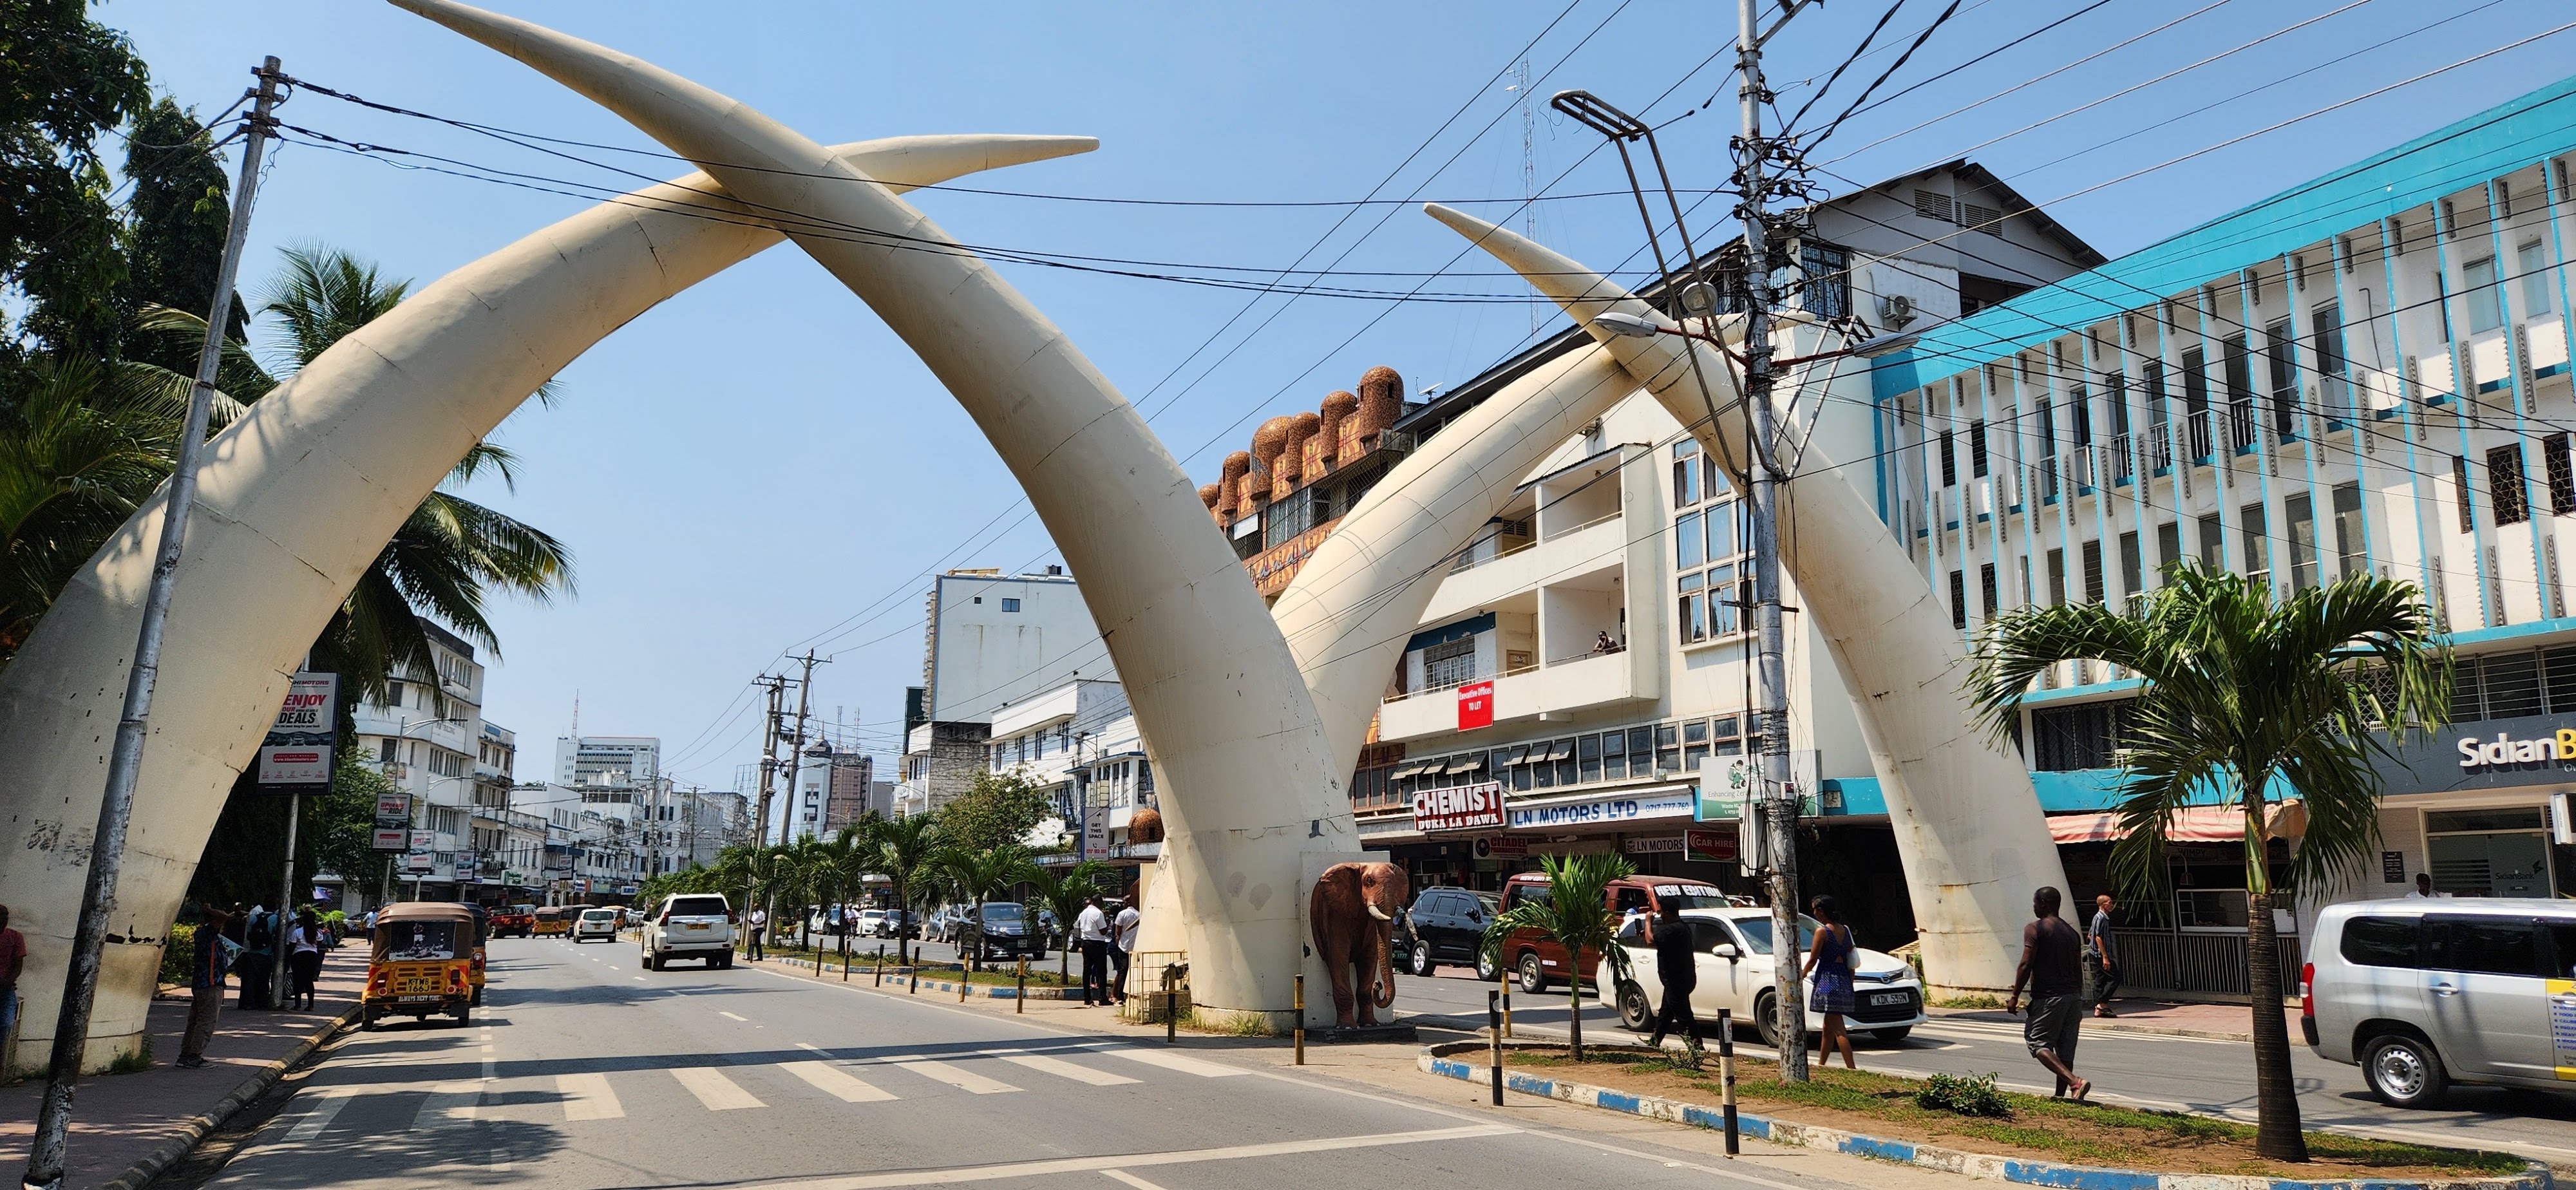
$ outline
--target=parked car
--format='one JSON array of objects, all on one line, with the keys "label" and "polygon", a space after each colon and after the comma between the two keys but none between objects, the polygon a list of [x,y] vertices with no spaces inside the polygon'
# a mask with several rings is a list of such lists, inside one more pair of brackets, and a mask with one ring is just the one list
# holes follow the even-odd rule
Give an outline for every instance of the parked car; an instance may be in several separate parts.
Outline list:
[{"label": "parked car", "polygon": [[922,925],[916,915],[901,909],[890,909],[885,911],[885,917],[878,927],[878,936],[891,939],[900,938],[920,938]]},{"label": "parked car", "polygon": [[[976,948],[980,959],[1042,958],[1047,950],[1043,935],[1031,934],[1028,916],[1021,904],[1010,902],[987,902],[980,906],[981,930]],[[974,925],[974,920],[961,913],[956,926],[962,939],[964,931]]]},{"label": "parked car", "polygon": [[[1730,897],[1716,887],[1698,881],[1665,877],[1640,876],[1615,880],[1605,889],[1604,913],[1621,918],[1656,914],[1667,901],[1686,909],[1744,907],[1750,903]],[[1586,951],[1578,967],[1554,940],[1532,929],[1511,932],[1502,943],[1500,958],[1504,968],[1514,972],[1519,988],[1530,995],[1543,992],[1559,980],[1571,978],[1592,979],[1599,955]],[[1548,894],[1548,881],[1544,873],[1522,873],[1507,882],[1500,905],[1507,910],[1524,899],[1544,899]]]},{"label": "parked car", "polygon": [[885,923],[886,910],[870,908],[858,911],[853,933],[859,937],[878,937]]},{"label": "parked car", "polygon": [[640,931],[643,966],[648,970],[661,970],[672,958],[702,958],[710,968],[731,967],[736,917],[722,894],[685,894],[669,897]]},{"label": "parked car", "polygon": [[2328,906],[2321,912],[2300,978],[2302,1034],[2315,1053],[2333,1061],[2358,1065],[2372,1093],[2394,1107],[2430,1107],[2440,1102],[2454,1082],[2541,1089],[2566,1089],[2559,1072],[2573,1063],[2554,1032],[2554,1017],[2564,1020],[2576,1011],[2576,904],[2519,898],[2365,900]]},{"label": "parked car", "polygon": [[[1751,1020],[1767,1044],[1777,1044],[1772,921],[1767,907],[1737,906],[1683,911],[1682,919],[1691,932],[1698,979],[1691,998],[1693,1013],[1702,1024],[1713,1023],[1720,1008],[1729,1009],[1737,1022]],[[1909,964],[1893,956],[1863,947],[1852,951],[1854,1011],[1845,1016],[1850,1030],[1888,1044],[1900,1042],[1925,1020],[1925,996],[1919,979]],[[1626,1027],[1642,1032],[1651,1029],[1663,992],[1653,947],[1647,940],[1647,917],[1626,920],[1615,937],[1628,955],[1630,971],[1624,979],[1596,981],[1598,1000],[1614,1009]],[[1799,962],[1811,948],[1818,923],[1802,914],[1798,916]],[[1806,1028],[1811,1036],[1822,1030],[1822,1015],[1809,1009]],[[1813,980],[1801,980],[1800,1002],[1808,1000]]]},{"label": "parked car", "polygon": [[535,922],[535,907],[532,903],[495,908],[490,914],[489,923],[492,937],[530,937],[533,933]]},{"label": "parked car", "polygon": [[963,919],[963,913],[953,908],[944,906],[933,911],[924,925],[922,936],[924,940],[952,944],[956,942]]},{"label": "parked car", "polygon": [[596,939],[613,942],[624,912],[617,907],[584,909],[574,923],[571,932],[572,941],[579,943]]},{"label": "parked car", "polygon": [[1500,895],[1453,887],[1433,887],[1422,890],[1396,923],[1394,947],[1398,961],[1415,976],[1429,977],[1440,963],[1472,965],[1479,979],[1492,980],[1499,976],[1500,964],[1483,953],[1482,941],[1485,927],[1499,913]]}]

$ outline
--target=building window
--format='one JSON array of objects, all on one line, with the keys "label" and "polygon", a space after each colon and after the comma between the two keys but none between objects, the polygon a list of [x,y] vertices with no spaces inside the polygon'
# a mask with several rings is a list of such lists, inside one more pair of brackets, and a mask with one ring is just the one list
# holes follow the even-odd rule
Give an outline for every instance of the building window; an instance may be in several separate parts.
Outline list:
[{"label": "building window", "polygon": [[1981,419],[1971,421],[1969,430],[1971,467],[1972,476],[1982,478],[1989,475],[1989,461],[1986,437],[1986,423]]},{"label": "building window", "polygon": [[1002,611],[1006,613],[1018,613],[1021,609],[1019,598],[1004,597],[1001,601]]},{"label": "building window", "polygon": [[1700,467],[1696,460],[1701,448],[1695,439],[1686,439],[1674,445],[1673,484],[1674,507],[1685,508],[1700,502]]},{"label": "building window", "polygon": [[2103,604],[2105,595],[2105,577],[2101,541],[2085,541],[2081,548],[2081,569],[2086,602],[2097,605]]},{"label": "building window", "polygon": [[1968,614],[1966,601],[1963,570],[1953,569],[1949,575],[1950,604],[1954,629],[1965,630],[1968,624]]},{"label": "building window", "polygon": [[2291,583],[2294,591],[2303,591],[2318,585],[2318,556],[2315,520],[2311,498],[2305,492],[2286,497],[2284,501]]},{"label": "building window", "polygon": [[1808,313],[1829,320],[1845,318],[1850,314],[1849,285],[1849,255],[1844,249],[1825,245],[1801,242],[1800,264],[1804,279],[1803,309]]},{"label": "building window", "polygon": [[2178,522],[2164,522],[2157,529],[2157,565],[2159,574],[2166,573],[2182,559],[2180,530]]},{"label": "building window", "polygon": [[2248,577],[2269,579],[2268,545],[2268,534],[2265,507],[2261,502],[2254,502],[2243,506],[2240,511],[2240,521],[2244,572]]},{"label": "building window", "polygon": [[2570,436],[2562,433],[2548,436],[2542,440],[2546,476],[2550,492],[2551,512],[2557,516],[2576,511],[2576,459],[2571,459]]},{"label": "building window", "polygon": [[2516,269],[2520,279],[2520,297],[2524,318],[2534,318],[2551,313],[2554,308],[2552,291],[2554,279],[2541,242],[2536,240],[2521,245],[2517,253]]},{"label": "building window", "polygon": [[2049,585],[2050,607],[2062,606],[2066,603],[2067,589],[2067,576],[2063,548],[2051,548],[2046,555],[2046,565]]},{"label": "building window", "polygon": [[1692,573],[1681,576],[1677,581],[1677,626],[1683,643],[1696,643],[1707,639],[1708,627],[1704,573]]},{"label": "building window", "polygon": [[2347,366],[2344,348],[2344,336],[2338,303],[2328,302],[2314,307],[2311,318],[2316,369],[2318,374],[2320,402],[2329,413],[2342,407],[2347,398]]},{"label": "building window", "polygon": [[2119,544],[2122,591],[2124,599],[2137,596],[2143,589],[2143,564],[2140,536],[2135,530],[2120,534]]},{"label": "building window", "polygon": [[2521,523],[2529,519],[2529,509],[2525,491],[2524,468],[2520,445],[2516,443],[2491,449],[2487,455],[2491,501],[2495,510],[2495,522],[2501,526]]},{"label": "building window", "polygon": [[[1749,612],[1730,608],[1730,603],[1750,603],[1749,569],[1734,565],[1747,541],[1738,519],[1744,515],[1739,501],[1694,440],[1676,444],[1674,469],[1676,507],[1689,510],[1675,516],[1674,532],[1676,634],[1684,645],[1704,642],[1749,628]],[[1735,592],[1740,581],[1744,593]]]},{"label": "building window", "polygon": [[2032,717],[2032,765],[2037,771],[2064,772],[2117,767],[2121,739],[2127,730],[2134,701],[2125,699],[2034,711]]},{"label": "building window", "polygon": [[1987,563],[1980,566],[1981,600],[1982,615],[1988,619],[1994,618],[1999,609],[1999,595],[1997,575],[1994,564]]},{"label": "building window", "polygon": [[2222,572],[2224,568],[2223,547],[2223,525],[2221,515],[2212,513],[2200,517],[2197,522],[2199,554],[2199,560],[2204,569],[2212,573]]},{"label": "building window", "polygon": [[1426,689],[1434,689],[1458,686],[1474,680],[1476,674],[1475,637],[1467,637],[1428,647],[1423,651]]},{"label": "building window", "polygon": [[1942,487],[1953,487],[1958,483],[1954,431],[1945,429],[1938,435],[1938,453]]},{"label": "building window", "polygon": [[2454,491],[2459,531],[2464,534],[2470,534],[2475,532],[2467,461],[2464,456],[2454,456],[2453,464]]},{"label": "building window", "polygon": [[2358,483],[2347,483],[2334,488],[2332,494],[2335,539],[2339,560],[2339,577],[2349,578],[2366,572],[2366,536],[2361,518],[2361,491]]},{"label": "building window", "polygon": [[2275,321],[2265,332],[2265,351],[2274,434],[2284,441],[2294,438],[2296,430],[2295,412],[2298,398],[2295,366],[2290,348],[2291,332],[2289,319]]},{"label": "building window", "polygon": [[2465,299],[2469,317],[2469,331],[2473,335],[2500,328],[2504,321],[2495,258],[2489,257],[2464,264],[2462,271]]}]

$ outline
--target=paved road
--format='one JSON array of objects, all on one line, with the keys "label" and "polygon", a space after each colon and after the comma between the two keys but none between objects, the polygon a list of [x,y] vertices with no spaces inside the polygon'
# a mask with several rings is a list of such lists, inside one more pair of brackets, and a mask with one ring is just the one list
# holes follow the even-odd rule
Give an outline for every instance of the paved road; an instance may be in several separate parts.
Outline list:
[{"label": "paved road", "polygon": [[[2509,1148],[2564,1166],[2576,1166],[2576,1096],[2457,1086],[2448,1107],[2434,1111],[2392,1109],[2368,1095],[2358,1068],[2320,1060],[2293,1038],[2292,1061],[2305,1123],[2310,1128],[2347,1130],[2468,1147]],[[2255,1116],[2252,1056],[2246,1042],[2088,1031],[2080,1041],[2077,1068],[2097,1083],[2096,1097],[2145,1105],[2192,1110],[2251,1121]],[[1998,1072],[2003,1086],[2046,1094],[2053,1080],[2027,1054],[2018,1020],[1993,1013],[1990,1019],[1938,1018],[1892,1048],[1863,1038],[1858,1052],[1863,1067],[1918,1074]],[[1445,1017],[1482,1024],[1490,985],[1445,969],[1430,980],[1399,976],[1396,1011],[1419,1017]],[[1568,1018],[1567,997],[1561,989],[1540,997],[1513,995],[1514,1032],[1562,1036]],[[1587,1040],[1634,1040],[1611,1012],[1587,997],[1583,1019]],[[1746,1050],[1768,1056],[1746,1030]]]},{"label": "paved road", "polygon": [[1204,1045],[1179,1049],[1080,1032],[1076,1023],[1030,1021],[753,969],[641,971],[633,947],[513,939],[494,942],[488,1003],[469,1027],[400,1024],[345,1040],[209,1185],[250,1188],[422,1186],[658,1187],[771,1183],[834,1190],[974,1182],[1006,1187],[1117,1185],[1152,1190],[1363,1184],[1573,1185],[1843,1190],[1825,1177],[1715,1170],[1697,1153],[1629,1136],[1616,1151],[1551,1130],[1266,1064]]}]

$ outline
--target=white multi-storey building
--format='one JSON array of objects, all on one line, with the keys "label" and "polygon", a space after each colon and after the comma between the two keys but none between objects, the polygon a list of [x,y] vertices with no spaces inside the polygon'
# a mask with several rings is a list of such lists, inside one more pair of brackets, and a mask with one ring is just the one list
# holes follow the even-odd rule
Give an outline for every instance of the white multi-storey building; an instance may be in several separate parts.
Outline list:
[{"label": "white multi-storey building", "polygon": [[[427,619],[418,620],[434,659],[428,670],[404,669],[378,698],[360,700],[352,710],[358,752],[411,798],[411,829],[427,833],[428,846],[397,856],[397,875],[406,894],[449,900],[466,895],[458,881],[459,860],[472,869],[476,845],[475,820],[486,755],[493,755],[480,710],[485,675],[471,644]],[[504,741],[510,734],[495,728]]]},{"label": "white multi-storey building", "polygon": [[923,684],[907,701],[905,753],[893,803],[897,814],[925,813],[959,794],[987,759],[986,746],[994,716],[1007,706],[1079,678],[1115,679],[1114,668],[1073,577],[1050,565],[1040,574],[1006,575],[994,569],[955,570],[938,576],[927,595]]},{"label": "white multi-storey building", "polygon": [[1155,807],[1153,772],[1121,684],[1105,679],[1081,679],[1023,700],[997,713],[993,719],[989,766],[994,773],[1012,773],[1035,783],[1055,801],[1058,816],[1032,832],[1032,846],[1072,845],[1063,858],[1114,860],[1149,858],[1158,852],[1154,844],[1129,845],[1125,834],[1136,810]]},{"label": "white multi-storey building", "polygon": [[582,790],[589,805],[603,814],[633,823],[638,817],[638,799],[648,794],[661,775],[659,764],[660,740],[655,737],[582,736],[556,738],[554,784]]}]

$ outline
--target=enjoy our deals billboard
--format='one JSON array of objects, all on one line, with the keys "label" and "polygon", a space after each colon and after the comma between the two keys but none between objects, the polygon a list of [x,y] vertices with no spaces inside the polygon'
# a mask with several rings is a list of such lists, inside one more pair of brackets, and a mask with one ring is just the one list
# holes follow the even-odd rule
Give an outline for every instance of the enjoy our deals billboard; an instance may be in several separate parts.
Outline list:
[{"label": "enjoy our deals billboard", "polygon": [[338,675],[334,673],[298,672],[257,755],[256,785],[262,793],[291,795],[326,792],[331,784],[334,755]]}]

